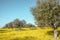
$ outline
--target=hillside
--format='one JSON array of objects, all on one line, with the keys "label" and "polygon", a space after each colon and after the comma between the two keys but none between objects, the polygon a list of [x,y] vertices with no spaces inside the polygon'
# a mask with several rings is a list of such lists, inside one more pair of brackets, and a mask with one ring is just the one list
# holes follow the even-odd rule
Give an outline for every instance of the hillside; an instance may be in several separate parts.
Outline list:
[{"label": "hillside", "polygon": [[[50,28],[46,28],[40,29],[41,28],[32,29],[28,28],[16,29],[18,28],[10,29],[6,28],[4,29],[0,29],[0,40],[54,40],[53,33],[52,29]],[[58,40],[60,40],[60,28],[58,28],[59,35],[58,36]]]}]

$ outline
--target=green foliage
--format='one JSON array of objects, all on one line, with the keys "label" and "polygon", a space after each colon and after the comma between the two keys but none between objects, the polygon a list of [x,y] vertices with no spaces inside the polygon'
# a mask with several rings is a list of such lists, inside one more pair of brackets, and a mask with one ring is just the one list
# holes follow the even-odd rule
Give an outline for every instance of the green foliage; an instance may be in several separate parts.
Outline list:
[{"label": "green foliage", "polygon": [[11,22],[6,24],[4,27],[4,28],[8,27],[6,28],[18,28],[25,27],[23,26],[27,23],[26,22],[25,20],[20,21],[22,20],[16,19],[15,20]]},{"label": "green foliage", "polygon": [[60,21],[60,2],[59,4],[58,0],[37,0],[37,2],[36,6],[31,8],[32,13],[36,21],[36,24],[40,27],[41,27],[44,26],[42,27],[47,26],[55,26],[53,24],[58,21]]},{"label": "green foliage", "polygon": [[34,27],[36,26],[30,23],[29,23],[25,25],[27,26],[26,27],[32,28],[30,27]]},{"label": "green foliage", "polygon": [[11,22],[6,24],[3,28],[17,28],[28,27],[35,27],[35,25],[31,24],[32,23],[26,24],[26,21],[24,20],[15,19],[15,20]]}]

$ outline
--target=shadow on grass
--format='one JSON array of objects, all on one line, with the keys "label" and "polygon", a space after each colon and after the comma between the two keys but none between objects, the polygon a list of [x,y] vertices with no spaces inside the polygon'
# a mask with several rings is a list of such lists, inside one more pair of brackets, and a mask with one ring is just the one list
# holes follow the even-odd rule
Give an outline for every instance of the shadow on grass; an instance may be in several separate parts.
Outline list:
[{"label": "shadow on grass", "polygon": [[37,40],[37,38],[35,37],[30,36],[30,37],[19,38],[17,37],[10,40]]},{"label": "shadow on grass", "polygon": [[[54,35],[54,31],[48,31],[47,34],[50,35]],[[58,29],[58,37],[60,35],[60,31]]]},{"label": "shadow on grass", "polygon": [[5,30],[0,30],[0,33],[4,33],[8,31]]},{"label": "shadow on grass", "polygon": [[1,33],[12,32],[10,30],[0,30],[0,34]]}]

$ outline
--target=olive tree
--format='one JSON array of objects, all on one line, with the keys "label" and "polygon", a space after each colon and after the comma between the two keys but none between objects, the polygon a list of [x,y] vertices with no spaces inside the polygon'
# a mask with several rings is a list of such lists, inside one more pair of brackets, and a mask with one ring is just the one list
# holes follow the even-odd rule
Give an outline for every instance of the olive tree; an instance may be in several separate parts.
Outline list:
[{"label": "olive tree", "polygon": [[54,37],[57,38],[57,27],[60,26],[60,5],[59,0],[37,0],[36,6],[31,8],[32,13],[36,21],[36,24],[40,27],[48,26],[53,28],[54,30]]}]

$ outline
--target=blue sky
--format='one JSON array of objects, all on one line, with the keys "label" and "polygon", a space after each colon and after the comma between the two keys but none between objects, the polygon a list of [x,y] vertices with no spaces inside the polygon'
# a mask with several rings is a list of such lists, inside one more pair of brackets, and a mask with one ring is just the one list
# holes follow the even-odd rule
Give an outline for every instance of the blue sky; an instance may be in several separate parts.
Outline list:
[{"label": "blue sky", "polygon": [[30,10],[30,8],[36,5],[36,0],[0,0],[0,27],[4,26],[5,24],[10,22],[17,18],[21,19],[19,20],[24,20],[22,19],[26,20],[27,23],[31,23],[34,24],[35,20],[34,22],[34,18]]}]

